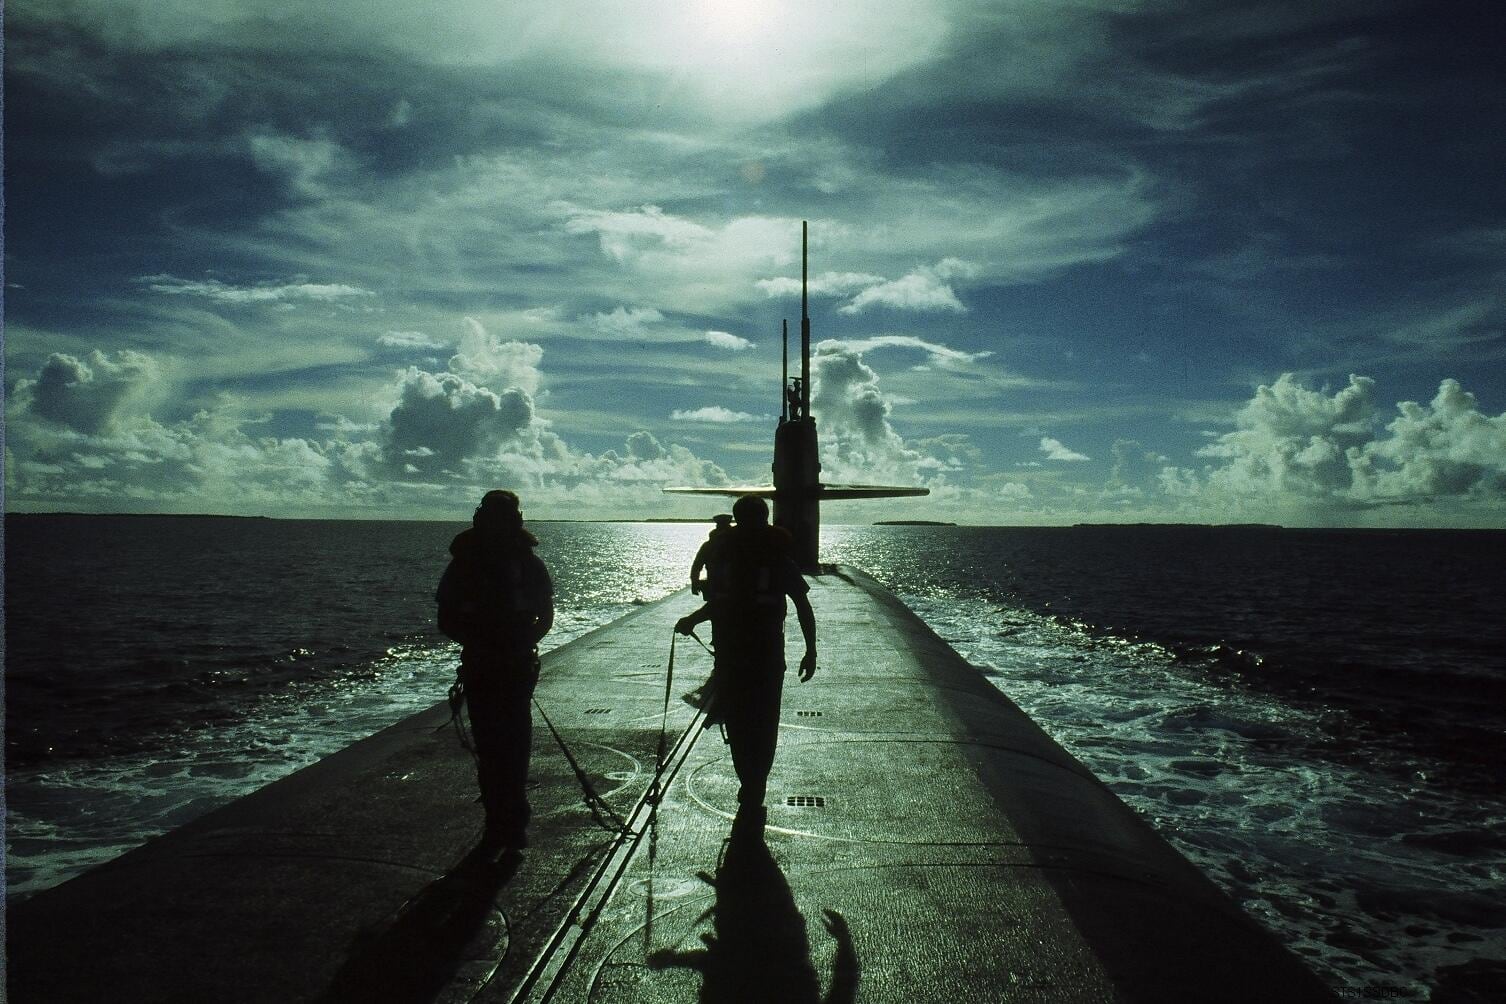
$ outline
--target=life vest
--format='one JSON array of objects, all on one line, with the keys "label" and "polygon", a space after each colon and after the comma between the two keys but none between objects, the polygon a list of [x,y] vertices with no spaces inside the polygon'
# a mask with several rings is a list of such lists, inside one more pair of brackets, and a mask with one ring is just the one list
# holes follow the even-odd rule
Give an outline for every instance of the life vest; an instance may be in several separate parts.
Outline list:
[{"label": "life vest", "polygon": [[726,629],[734,630],[776,626],[782,622],[786,612],[783,567],[789,560],[783,537],[773,528],[761,528],[757,531],[732,531],[718,540],[715,553],[708,562],[710,581],[714,582],[713,616],[719,635]]},{"label": "life vest", "polygon": [[478,645],[488,648],[522,650],[531,649],[535,642],[533,631],[539,612],[532,597],[540,584],[531,581],[530,566],[537,560],[526,547],[511,548],[499,554],[487,553],[473,531],[464,531],[451,545],[452,560],[441,581],[436,595],[439,627],[444,634],[465,646]]}]

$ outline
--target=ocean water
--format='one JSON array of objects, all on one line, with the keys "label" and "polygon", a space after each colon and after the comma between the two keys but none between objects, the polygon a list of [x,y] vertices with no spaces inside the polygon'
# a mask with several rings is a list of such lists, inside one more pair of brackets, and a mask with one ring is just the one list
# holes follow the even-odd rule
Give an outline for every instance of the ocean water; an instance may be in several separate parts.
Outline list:
[{"label": "ocean water", "polygon": [[[1506,532],[1331,531],[1178,527],[1050,528],[824,527],[823,558],[861,566],[886,585],[1220,885],[1344,994],[1439,1000],[1506,1000],[1506,574]],[[457,524],[250,520],[219,517],[6,517],[6,894],[24,898],[442,699],[453,676],[454,651],[432,626],[432,592]],[[680,587],[706,528],[695,524],[533,524],[556,581],[559,616],[547,645],[557,645]]]}]

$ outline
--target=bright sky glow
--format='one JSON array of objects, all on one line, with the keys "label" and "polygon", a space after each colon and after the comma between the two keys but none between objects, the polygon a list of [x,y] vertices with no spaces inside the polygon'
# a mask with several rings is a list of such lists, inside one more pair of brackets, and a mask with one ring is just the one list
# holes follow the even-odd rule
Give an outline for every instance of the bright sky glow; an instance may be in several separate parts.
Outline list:
[{"label": "bright sky glow", "polygon": [[463,517],[486,487],[516,487],[535,518],[709,514],[703,501],[661,495],[664,484],[749,484],[768,479],[783,318],[798,332],[799,221],[810,220],[815,401],[828,480],[927,485],[929,499],[831,506],[829,519],[923,518],[1021,524],[1109,520],[1264,521],[1308,525],[1503,525],[1506,521],[1506,192],[1496,174],[1506,150],[1505,82],[1482,7],[1427,8],[1388,0],[1208,4],[1202,0],[913,0],[593,2],[206,0],[80,0],[6,8],[5,485],[10,510],[205,511],[328,516]]}]

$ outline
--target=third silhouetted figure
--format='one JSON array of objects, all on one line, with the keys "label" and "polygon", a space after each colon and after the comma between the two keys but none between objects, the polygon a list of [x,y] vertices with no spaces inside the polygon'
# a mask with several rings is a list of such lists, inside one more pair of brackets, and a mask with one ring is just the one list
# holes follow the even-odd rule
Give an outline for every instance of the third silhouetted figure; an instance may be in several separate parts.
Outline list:
[{"label": "third silhouetted figure", "polygon": [[[715,525],[708,535],[708,539],[699,548],[691,566],[690,575],[690,589],[693,594],[703,593],[708,581],[701,578],[701,572],[707,569],[712,554],[719,539],[730,531],[733,518],[731,514],[718,514],[712,518]],[[711,598],[707,592],[705,597]]]},{"label": "third silhouetted figure", "polygon": [[791,557],[792,542],[786,531],[768,525],[768,506],[759,496],[744,496],[734,506],[735,528],[719,536],[708,558],[710,581],[716,585],[705,606],[677,622],[676,630],[685,635],[707,618],[713,622],[716,651],[716,704],[724,721],[735,770],[740,781],[739,802],[748,807],[762,806],[776,749],[785,662],[784,629],[787,597],[793,601],[806,646],[800,669],[800,680],[810,680],[816,669],[815,618],[807,596],[809,588]]}]

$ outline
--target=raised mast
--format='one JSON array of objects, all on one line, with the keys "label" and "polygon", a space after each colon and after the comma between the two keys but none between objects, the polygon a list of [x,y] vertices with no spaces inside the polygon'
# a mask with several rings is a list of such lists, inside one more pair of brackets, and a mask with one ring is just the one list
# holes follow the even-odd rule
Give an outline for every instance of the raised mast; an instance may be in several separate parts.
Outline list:
[{"label": "raised mast", "polygon": [[810,320],[808,312],[808,292],[807,275],[808,225],[807,221],[802,221],[802,245],[801,332],[802,365],[801,372],[801,417],[810,417]]}]

